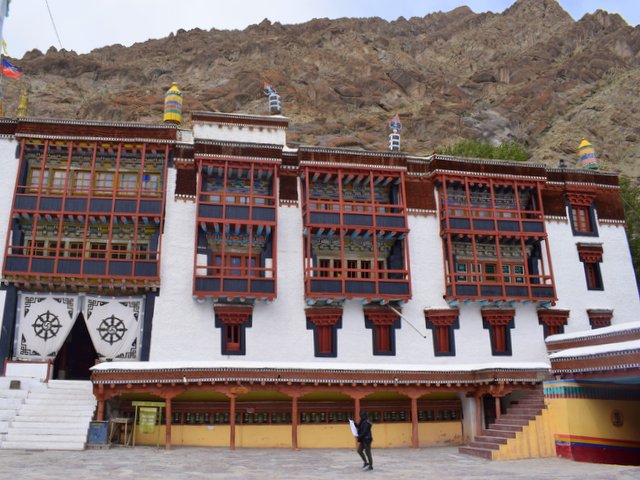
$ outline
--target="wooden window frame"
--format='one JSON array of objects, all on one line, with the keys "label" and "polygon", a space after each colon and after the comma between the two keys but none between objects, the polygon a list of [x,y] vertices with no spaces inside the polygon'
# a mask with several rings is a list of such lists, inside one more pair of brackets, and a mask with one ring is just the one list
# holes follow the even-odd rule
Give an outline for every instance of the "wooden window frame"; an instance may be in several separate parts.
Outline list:
[{"label": "wooden window frame", "polygon": [[305,314],[307,319],[307,329],[313,331],[314,343],[314,357],[337,357],[337,329],[342,327],[342,308],[310,308],[305,310]]},{"label": "wooden window frame", "polygon": [[543,326],[543,336],[545,338],[551,335],[560,334],[564,333],[564,327],[567,325],[570,312],[569,310],[547,309],[538,309],[537,312],[539,324]]},{"label": "wooden window frame", "polygon": [[613,315],[613,310],[601,309],[588,309],[587,312],[589,319],[590,324],[592,329],[604,328],[610,326]]},{"label": "wooden window frame", "polygon": [[566,198],[569,208],[569,219],[574,236],[598,236],[598,232],[595,215],[595,211],[594,202],[597,195],[586,192],[568,192]]},{"label": "wooden window frame", "polygon": [[604,287],[601,270],[599,265],[602,261],[603,257],[603,250],[601,244],[584,244],[578,243],[577,247],[579,258],[584,266],[585,278],[587,289],[591,291],[600,291],[604,290]]},{"label": "wooden window frame", "polygon": [[483,328],[489,330],[492,354],[494,356],[512,356],[512,348],[510,330],[515,327],[515,309],[481,309],[481,313],[483,320]]},{"label": "wooden window frame", "polygon": [[220,328],[221,348],[222,355],[246,355],[246,329],[252,327],[252,307],[247,306],[237,307],[236,306],[214,305],[215,323],[215,327]]},{"label": "wooden window frame", "polygon": [[395,330],[401,328],[401,319],[399,315],[388,308],[382,307],[364,307],[365,328],[372,330],[372,351],[374,356],[396,356],[396,351]]},{"label": "wooden window frame", "polygon": [[459,329],[459,309],[445,308],[447,309],[424,309],[426,327],[432,331],[433,347],[435,356],[456,356],[455,341],[454,330]]}]

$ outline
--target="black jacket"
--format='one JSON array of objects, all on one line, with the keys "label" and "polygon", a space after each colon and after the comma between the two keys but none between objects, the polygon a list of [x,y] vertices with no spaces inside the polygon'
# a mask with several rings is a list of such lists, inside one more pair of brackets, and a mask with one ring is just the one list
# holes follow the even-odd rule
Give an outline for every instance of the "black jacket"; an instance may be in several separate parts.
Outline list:
[{"label": "black jacket", "polygon": [[357,438],[358,442],[362,442],[366,444],[370,444],[373,439],[371,431],[372,427],[368,419],[363,419],[357,426],[358,435]]}]

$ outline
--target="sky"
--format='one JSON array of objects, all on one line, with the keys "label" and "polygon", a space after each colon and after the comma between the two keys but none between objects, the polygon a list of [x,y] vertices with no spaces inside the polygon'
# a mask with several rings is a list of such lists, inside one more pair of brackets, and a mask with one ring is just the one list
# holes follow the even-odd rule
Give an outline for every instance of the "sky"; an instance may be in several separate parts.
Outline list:
[{"label": "sky", "polygon": [[[52,46],[74,51],[79,54],[87,53],[96,48],[116,44],[127,46],[155,38],[162,38],[181,29],[189,30],[194,28],[228,30],[245,28],[250,25],[259,23],[265,18],[285,24],[302,23],[315,18],[366,17],[378,16],[391,21],[401,17],[423,16],[435,11],[449,11],[461,5],[468,5],[475,13],[488,12],[501,13],[516,0],[397,0],[393,2],[380,0],[234,0],[229,2],[216,0],[66,0],[11,0],[9,15],[4,21],[3,36],[6,42],[8,56],[18,60],[28,51],[35,49],[45,52]],[[640,0],[559,0],[560,5],[576,20],[599,9],[620,14],[632,27],[640,24]]]}]

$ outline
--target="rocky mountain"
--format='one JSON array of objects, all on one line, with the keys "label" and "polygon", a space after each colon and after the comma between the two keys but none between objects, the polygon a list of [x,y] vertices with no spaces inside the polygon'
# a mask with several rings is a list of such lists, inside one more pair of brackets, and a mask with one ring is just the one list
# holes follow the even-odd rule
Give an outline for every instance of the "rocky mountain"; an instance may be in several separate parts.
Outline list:
[{"label": "rocky mountain", "polygon": [[173,80],[179,83],[185,95],[184,111],[203,110],[265,114],[267,102],[260,89],[266,80],[282,95],[283,113],[291,119],[290,143],[384,150],[388,121],[398,112],[403,122],[403,151],[423,155],[467,137],[496,142],[512,140],[528,145],[534,161],[556,166],[562,158],[571,166],[577,165],[577,147],[583,136],[593,144],[605,170],[619,171],[636,178],[640,176],[640,29],[629,26],[619,15],[599,10],[575,21],[553,0],[518,0],[501,14],[475,13],[465,6],[448,12],[388,22],[379,18],[330,20],[321,18],[300,25],[283,25],[265,20],[242,31],[192,30],[126,47],[116,45],[97,49],[86,55],[52,48],[44,54],[34,49],[17,62],[27,73],[17,81],[5,81],[5,112],[13,117],[22,88],[30,88],[29,116],[148,122],[161,122],[163,95]]}]

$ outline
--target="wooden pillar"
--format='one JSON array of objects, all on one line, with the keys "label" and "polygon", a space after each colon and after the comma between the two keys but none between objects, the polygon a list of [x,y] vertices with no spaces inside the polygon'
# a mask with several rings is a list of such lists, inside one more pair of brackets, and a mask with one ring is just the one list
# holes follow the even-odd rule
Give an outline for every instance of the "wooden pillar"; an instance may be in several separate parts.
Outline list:
[{"label": "wooden pillar", "polygon": [[355,399],[354,397],[354,411],[355,409],[354,416],[354,421],[357,423],[361,422],[360,421],[360,397],[356,397]]},{"label": "wooden pillar", "polygon": [[292,449],[298,449],[298,438],[297,434],[298,422],[298,397],[294,396],[292,399],[292,433],[291,431],[292,439]]},{"label": "wooden pillar", "polygon": [[172,408],[171,397],[167,397],[165,400],[165,449],[170,451],[171,447],[171,432],[172,412]]},{"label": "wooden pillar", "polygon": [[482,398],[481,396],[477,396],[475,397],[476,401],[476,417],[477,431],[476,435],[481,435],[484,429],[483,422],[483,413]]},{"label": "wooden pillar", "polygon": [[412,432],[412,448],[418,448],[419,446],[418,418],[417,397],[413,396],[411,398],[411,410]]},{"label": "wooden pillar", "polygon": [[98,400],[97,419],[99,421],[103,421],[104,419],[104,411],[105,403],[103,399],[99,399],[101,400]]},{"label": "wooden pillar", "polygon": [[236,424],[235,420],[236,414],[236,399],[235,395],[231,395],[230,398],[230,449],[235,450],[235,428]]},{"label": "wooden pillar", "polygon": [[495,398],[494,396],[495,402],[495,408],[496,416],[496,420],[500,418],[501,416],[501,411],[500,398],[501,397],[497,396]]}]

